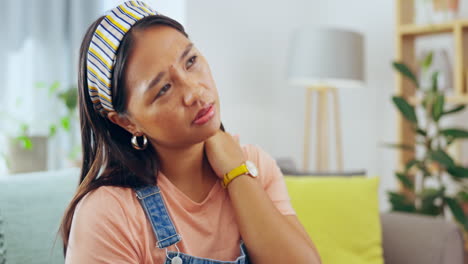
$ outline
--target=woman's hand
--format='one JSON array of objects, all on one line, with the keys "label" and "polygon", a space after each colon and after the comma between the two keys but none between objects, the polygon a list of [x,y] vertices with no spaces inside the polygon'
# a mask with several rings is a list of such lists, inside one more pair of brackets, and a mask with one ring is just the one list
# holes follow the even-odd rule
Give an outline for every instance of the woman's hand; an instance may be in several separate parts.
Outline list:
[{"label": "woman's hand", "polygon": [[208,160],[217,176],[222,179],[226,173],[239,166],[245,162],[245,157],[239,142],[238,136],[231,136],[229,133],[219,130],[216,134],[205,141],[205,152],[207,156]]}]

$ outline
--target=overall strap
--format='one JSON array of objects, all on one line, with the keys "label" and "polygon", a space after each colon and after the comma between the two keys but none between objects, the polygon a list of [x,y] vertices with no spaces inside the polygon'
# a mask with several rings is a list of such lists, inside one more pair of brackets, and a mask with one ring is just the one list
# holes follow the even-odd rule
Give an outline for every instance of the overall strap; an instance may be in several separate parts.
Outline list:
[{"label": "overall strap", "polygon": [[145,211],[146,214],[150,221],[157,240],[157,248],[165,248],[177,243],[181,240],[181,236],[177,232],[171,219],[162,197],[161,192],[158,186],[146,186],[138,188],[134,188],[136,195]]}]

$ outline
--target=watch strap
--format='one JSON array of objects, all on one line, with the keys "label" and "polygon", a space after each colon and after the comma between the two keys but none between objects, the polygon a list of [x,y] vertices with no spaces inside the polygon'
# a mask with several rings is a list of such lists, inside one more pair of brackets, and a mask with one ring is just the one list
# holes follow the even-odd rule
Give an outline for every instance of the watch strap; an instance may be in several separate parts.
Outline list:
[{"label": "watch strap", "polygon": [[229,172],[225,174],[223,178],[222,185],[225,189],[229,183],[237,177],[249,173],[249,171],[245,163],[244,163],[239,166],[235,168]]}]

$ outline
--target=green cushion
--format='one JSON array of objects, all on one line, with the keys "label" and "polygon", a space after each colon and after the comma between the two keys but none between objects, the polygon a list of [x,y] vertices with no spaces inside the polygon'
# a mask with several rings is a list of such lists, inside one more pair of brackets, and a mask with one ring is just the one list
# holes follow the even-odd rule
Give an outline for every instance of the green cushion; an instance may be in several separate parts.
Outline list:
[{"label": "green cushion", "polygon": [[60,222],[66,207],[71,199],[76,188],[79,175],[79,169],[69,169],[61,171],[36,173],[4,176],[0,177],[0,211],[3,217],[4,223],[5,238],[7,247],[7,263],[33,263],[38,264],[42,263],[46,264],[63,263],[63,258],[61,240],[57,234]]}]

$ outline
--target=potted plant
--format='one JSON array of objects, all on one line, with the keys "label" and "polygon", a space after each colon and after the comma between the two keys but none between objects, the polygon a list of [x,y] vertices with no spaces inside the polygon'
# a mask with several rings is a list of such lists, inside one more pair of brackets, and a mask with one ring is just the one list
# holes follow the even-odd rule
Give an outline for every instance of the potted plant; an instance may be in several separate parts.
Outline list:
[{"label": "potted plant", "polygon": [[[3,124],[8,124],[7,128],[3,130],[7,139],[6,144],[6,148],[1,154],[5,161],[9,173],[18,173],[34,171],[42,171],[47,169],[47,135],[34,133],[31,133],[30,125],[34,125],[25,121],[13,114],[6,112],[2,112],[0,115]],[[16,102],[16,108],[21,110],[22,103],[19,98]]]},{"label": "potted plant", "polygon": [[[47,170],[47,150],[48,140],[56,135],[59,130],[72,134],[71,127],[76,118],[77,98],[77,88],[73,86],[61,91],[59,82],[55,81],[50,85],[43,83],[36,83],[36,89],[48,89],[49,97],[57,99],[65,108],[65,113],[55,121],[49,122],[48,127],[48,134],[44,135],[34,135],[30,133],[30,125],[23,121],[16,119],[13,115],[6,113],[2,113],[3,120],[8,120],[11,124],[16,124],[17,128],[12,134],[8,136],[8,153],[1,153],[5,160],[10,173],[14,173]],[[68,156],[69,160],[75,160],[80,150],[79,147],[73,147]]]},{"label": "potted plant", "polygon": [[[392,210],[436,216],[445,216],[445,212],[449,211],[453,217],[464,229],[468,231],[468,221],[461,204],[455,193],[449,193],[447,186],[453,184],[461,188],[468,177],[468,168],[459,164],[451,157],[449,149],[456,141],[468,138],[468,131],[460,127],[443,127],[442,124],[444,119],[465,109],[463,104],[450,107],[446,105],[444,92],[438,88],[438,71],[430,73],[431,78],[430,87],[420,87],[420,81],[406,64],[394,61],[393,66],[395,70],[411,81],[416,88],[416,100],[411,104],[408,99],[400,96],[393,96],[392,101],[401,114],[410,124],[416,138],[414,146],[396,144],[390,145],[405,151],[410,151],[414,153],[414,158],[408,161],[403,168],[395,174],[403,189],[397,192],[393,191],[388,192]],[[420,64],[423,72],[429,68],[432,62],[432,53],[429,53]]]}]

